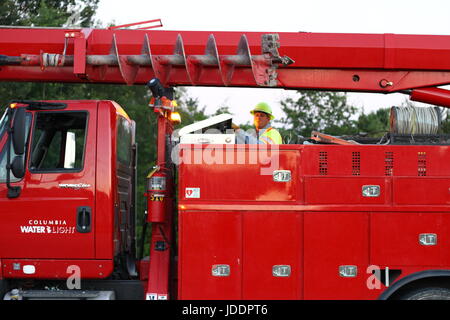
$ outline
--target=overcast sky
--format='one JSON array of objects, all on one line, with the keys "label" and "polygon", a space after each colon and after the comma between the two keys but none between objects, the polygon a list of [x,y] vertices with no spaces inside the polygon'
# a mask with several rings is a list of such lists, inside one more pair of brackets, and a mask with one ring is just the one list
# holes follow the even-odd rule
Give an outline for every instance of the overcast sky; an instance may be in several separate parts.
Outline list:
[{"label": "overcast sky", "polygon": [[[114,21],[116,25],[155,19],[162,19],[163,27],[158,30],[234,31],[289,32],[362,33],[434,34],[450,35],[450,0],[378,0],[374,1],[352,0],[310,0],[306,1],[300,0],[271,1],[261,0],[225,0],[221,1],[187,0],[100,0],[97,18],[105,23]],[[282,116],[279,101],[289,96],[295,96],[295,91],[275,89],[211,88],[189,87],[188,91],[191,96],[199,99],[201,107],[206,106],[207,113],[213,113],[215,109],[222,105],[228,105],[235,118],[235,123],[245,123],[251,119],[247,111],[259,101],[265,101],[271,104],[277,117]],[[348,93],[349,101],[367,112],[378,108],[399,105],[406,97],[401,94],[392,94],[388,95]]]}]

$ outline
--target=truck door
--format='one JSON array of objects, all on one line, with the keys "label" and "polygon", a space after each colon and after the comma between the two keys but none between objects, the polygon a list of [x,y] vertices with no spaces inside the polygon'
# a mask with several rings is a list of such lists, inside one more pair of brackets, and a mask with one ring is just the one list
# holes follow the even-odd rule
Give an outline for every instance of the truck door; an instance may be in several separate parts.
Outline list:
[{"label": "truck door", "polygon": [[96,111],[92,107],[88,113],[82,103],[71,104],[70,110],[54,111],[40,111],[35,113],[28,146],[27,169],[25,176],[19,183],[23,190],[17,199],[7,199],[4,195],[0,200],[0,253],[1,258],[78,259],[94,258],[95,210],[95,179]]}]

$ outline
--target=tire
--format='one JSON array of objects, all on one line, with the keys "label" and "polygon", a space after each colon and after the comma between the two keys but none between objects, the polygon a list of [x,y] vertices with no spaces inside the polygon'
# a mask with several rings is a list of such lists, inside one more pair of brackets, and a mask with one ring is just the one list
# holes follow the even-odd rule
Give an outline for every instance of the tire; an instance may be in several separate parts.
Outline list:
[{"label": "tire", "polygon": [[432,287],[428,288],[423,288],[409,292],[401,297],[401,300],[450,300],[450,290],[446,288]]},{"label": "tire", "polygon": [[0,300],[4,300],[3,299],[8,290],[8,287],[7,280],[0,280]]}]

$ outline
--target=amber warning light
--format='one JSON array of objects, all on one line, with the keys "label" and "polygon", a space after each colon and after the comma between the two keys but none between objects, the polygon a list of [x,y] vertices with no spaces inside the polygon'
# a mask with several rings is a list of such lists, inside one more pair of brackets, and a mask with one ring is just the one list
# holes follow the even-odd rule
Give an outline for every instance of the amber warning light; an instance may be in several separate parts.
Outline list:
[{"label": "amber warning light", "polygon": [[180,124],[181,122],[181,116],[179,112],[171,112],[170,117],[170,121],[174,124]]}]

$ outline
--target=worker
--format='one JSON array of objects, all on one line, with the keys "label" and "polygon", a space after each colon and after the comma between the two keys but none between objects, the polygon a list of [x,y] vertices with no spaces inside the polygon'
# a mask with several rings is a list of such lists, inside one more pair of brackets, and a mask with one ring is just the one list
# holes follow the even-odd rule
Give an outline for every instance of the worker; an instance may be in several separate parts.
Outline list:
[{"label": "worker", "polygon": [[279,132],[271,126],[271,120],[274,120],[274,118],[271,107],[265,102],[259,102],[250,112],[253,116],[253,121],[255,129],[255,134],[251,134],[245,133],[237,126],[233,124],[233,129],[235,129],[236,134],[238,143],[253,144],[282,144],[282,138]]}]

